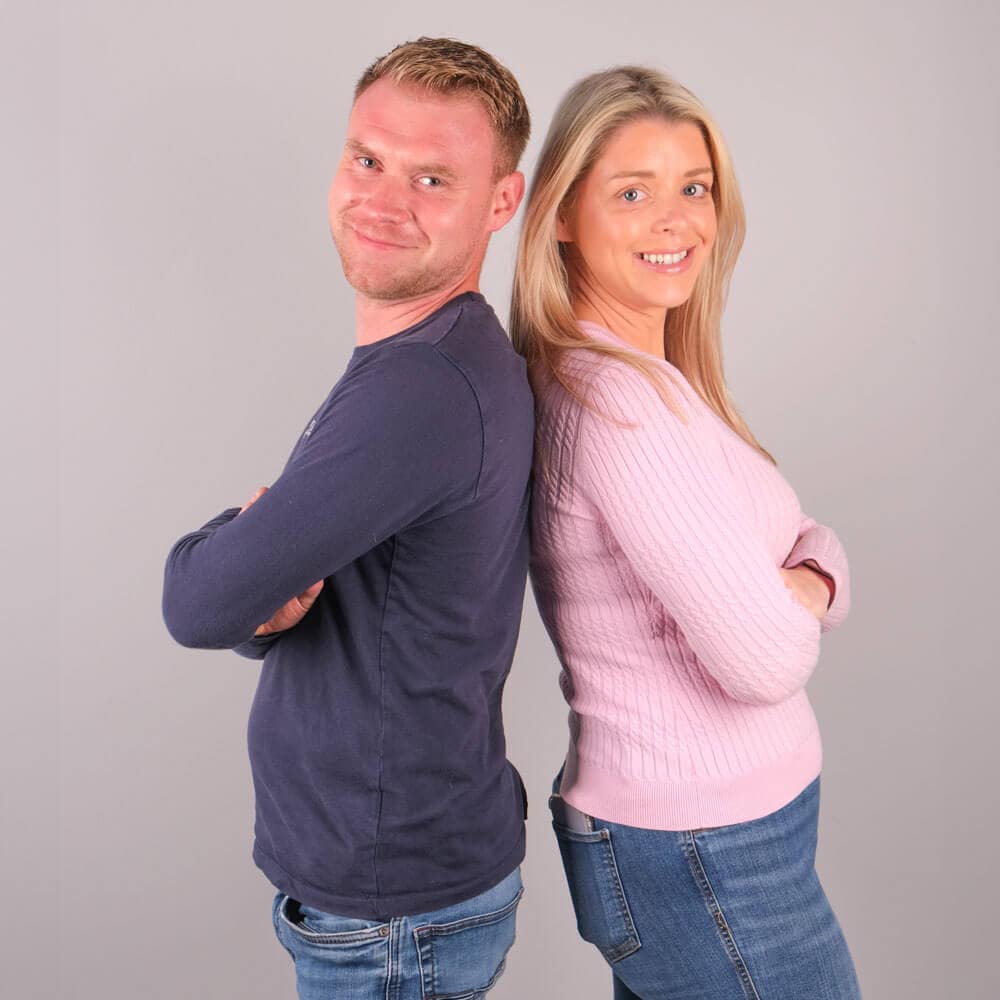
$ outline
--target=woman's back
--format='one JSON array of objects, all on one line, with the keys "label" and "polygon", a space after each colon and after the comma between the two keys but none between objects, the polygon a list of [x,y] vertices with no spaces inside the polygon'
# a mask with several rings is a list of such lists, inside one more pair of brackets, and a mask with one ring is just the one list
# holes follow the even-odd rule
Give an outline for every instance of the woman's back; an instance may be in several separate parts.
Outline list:
[{"label": "woman's back", "polygon": [[[540,610],[564,667],[560,683],[572,709],[571,746],[561,793],[577,809],[623,823],[667,829],[722,825],[760,817],[785,804],[819,773],[821,752],[816,722],[803,688],[817,660],[821,625],[783,584],[778,567],[814,557],[843,584],[822,628],[833,627],[847,611],[846,561],[834,535],[803,516],[794,492],[771,462],[727,428],[670,364],[661,362],[687,424],[669,410],[643,375],[621,362],[587,350],[566,358],[567,374],[590,386],[597,409],[634,427],[621,426],[584,407],[554,378],[537,386],[537,429],[532,524],[532,580]],[[593,324],[582,324],[587,335],[623,346],[614,335]]]}]

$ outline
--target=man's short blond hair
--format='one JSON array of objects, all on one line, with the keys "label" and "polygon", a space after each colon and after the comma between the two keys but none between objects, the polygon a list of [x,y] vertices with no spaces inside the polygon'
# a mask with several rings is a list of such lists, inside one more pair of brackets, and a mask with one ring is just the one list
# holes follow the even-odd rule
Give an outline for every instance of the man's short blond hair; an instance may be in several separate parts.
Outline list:
[{"label": "man's short blond hair", "polygon": [[435,93],[474,97],[480,101],[488,116],[497,139],[496,178],[503,177],[516,169],[530,136],[530,118],[526,103],[516,79],[510,71],[482,48],[453,39],[423,37],[399,45],[370,65],[361,76],[355,88],[355,100],[377,80],[387,79],[399,84],[425,88]]}]

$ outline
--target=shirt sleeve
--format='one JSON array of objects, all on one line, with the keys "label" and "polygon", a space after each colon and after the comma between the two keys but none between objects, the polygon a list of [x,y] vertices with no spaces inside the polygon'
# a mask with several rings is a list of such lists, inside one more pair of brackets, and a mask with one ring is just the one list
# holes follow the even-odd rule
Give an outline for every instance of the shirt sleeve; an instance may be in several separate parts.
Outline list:
[{"label": "shirt sleeve", "polygon": [[577,463],[579,481],[640,580],[656,595],[677,624],[701,664],[731,698],[750,703],[777,703],[790,697],[804,686],[818,661],[820,623],[795,597],[785,584],[773,557],[758,539],[722,475],[713,435],[706,434],[708,415],[674,387],[687,415],[683,420],[666,406],[646,377],[622,364],[606,365],[592,384],[592,403],[612,421],[588,410],[581,419]]},{"label": "shirt sleeve", "polygon": [[821,622],[821,632],[827,632],[840,625],[847,617],[850,607],[850,579],[846,554],[838,537],[829,527],[820,524],[804,515],[798,538],[784,564],[785,568],[792,568],[812,559],[823,572],[834,581],[834,598]]},{"label": "shirt sleeve", "polygon": [[263,660],[269,650],[287,630],[272,632],[266,635],[258,636],[253,636],[249,639],[232,647],[233,651],[246,658],[256,660]]},{"label": "shirt sleeve", "polygon": [[238,517],[238,509],[230,509],[201,529],[180,538],[166,560],[162,609],[168,631],[182,645],[203,648],[238,648],[245,655],[255,655],[261,645],[251,641],[256,628],[292,598],[407,527],[462,507],[475,497],[482,463],[483,435],[479,406],[470,384],[452,362],[428,343],[391,347],[348,372],[326,404],[308,438],[270,489]]}]

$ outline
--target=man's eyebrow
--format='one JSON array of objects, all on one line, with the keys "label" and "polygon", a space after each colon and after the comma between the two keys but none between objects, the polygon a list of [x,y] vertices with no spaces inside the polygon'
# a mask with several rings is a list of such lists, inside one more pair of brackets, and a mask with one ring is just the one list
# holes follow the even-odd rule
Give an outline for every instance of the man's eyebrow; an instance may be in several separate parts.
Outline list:
[{"label": "man's eyebrow", "polygon": [[345,145],[345,149],[350,152],[359,155],[373,155],[373,151],[368,147],[354,138],[347,138]]},{"label": "man's eyebrow", "polygon": [[[654,171],[644,170],[627,170],[612,175],[608,181],[612,181],[627,178],[639,178],[648,179],[655,178],[656,174]],[[715,174],[711,166],[706,166],[692,169],[686,172],[683,176],[685,179],[706,174]]]},{"label": "man's eyebrow", "polygon": [[441,178],[447,180],[454,180],[456,175],[452,168],[442,163],[428,163],[417,168],[414,172],[420,175],[429,175]]}]

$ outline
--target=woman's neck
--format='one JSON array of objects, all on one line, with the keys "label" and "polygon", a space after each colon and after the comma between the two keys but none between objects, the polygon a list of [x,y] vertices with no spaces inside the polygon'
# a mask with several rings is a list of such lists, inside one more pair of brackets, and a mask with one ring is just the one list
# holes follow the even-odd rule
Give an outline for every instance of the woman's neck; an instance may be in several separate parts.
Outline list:
[{"label": "woman's neck", "polygon": [[627,306],[610,296],[599,292],[585,283],[580,283],[572,290],[571,303],[574,315],[578,321],[591,322],[606,328],[637,349],[660,358],[665,358],[664,330],[667,309],[654,307],[646,311]]}]

